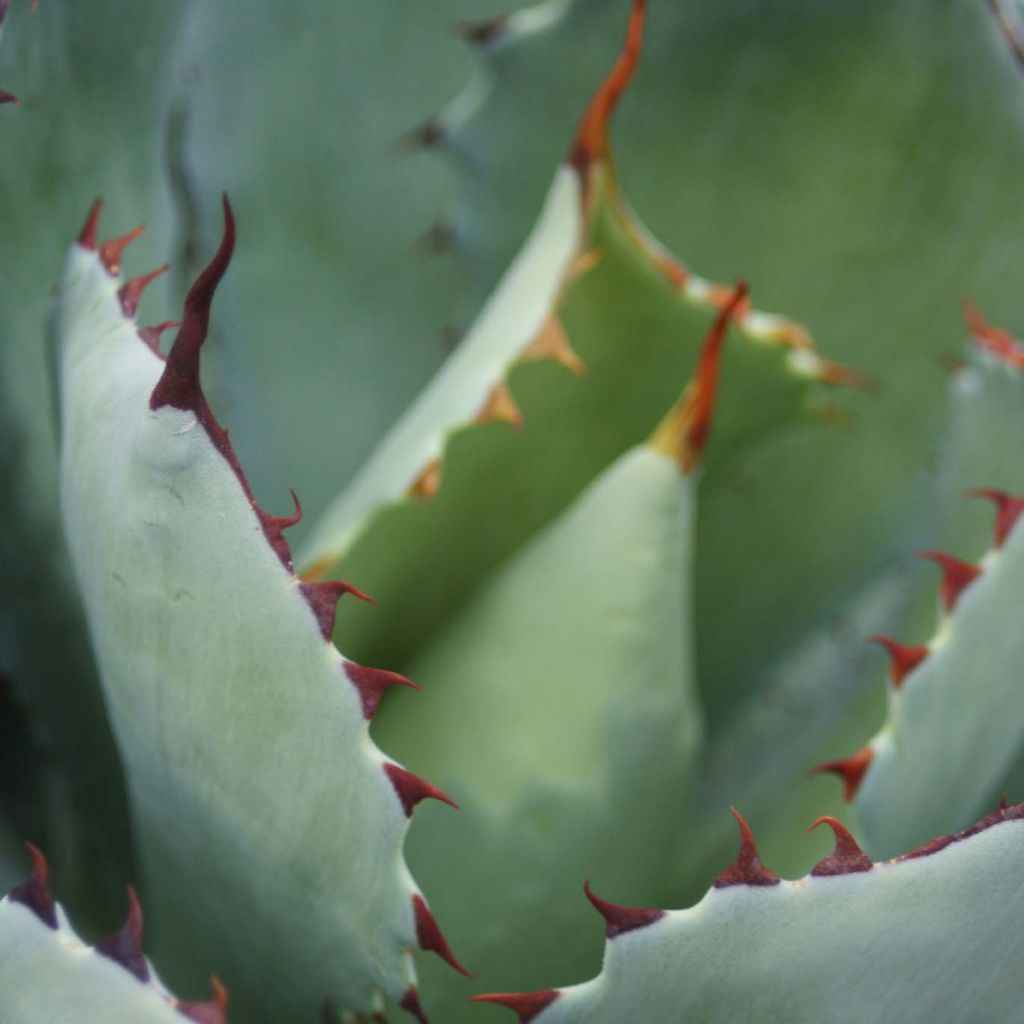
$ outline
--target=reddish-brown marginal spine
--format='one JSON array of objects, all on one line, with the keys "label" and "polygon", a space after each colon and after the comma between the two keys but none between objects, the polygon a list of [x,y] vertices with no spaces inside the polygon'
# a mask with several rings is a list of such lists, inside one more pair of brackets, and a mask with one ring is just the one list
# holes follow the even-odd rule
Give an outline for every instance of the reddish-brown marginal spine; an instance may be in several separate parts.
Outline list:
[{"label": "reddish-brown marginal spine", "polygon": [[159,351],[159,344],[160,338],[166,330],[180,327],[180,322],[172,320],[170,321],[165,321],[157,325],[139,328],[137,332],[140,338],[161,360],[165,360],[165,356]]},{"label": "reddish-brown marginal spine", "polygon": [[32,858],[32,872],[28,879],[11,889],[7,898],[28,907],[44,924],[55,930],[58,926],[55,901],[49,887],[49,877],[47,861],[40,849],[30,842],[26,842],[25,846]]},{"label": "reddish-brown marginal spine", "polygon": [[118,297],[124,316],[130,319],[134,317],[141,297],[146,287],[155,279],[166,273],[169,268],[169,264],[165,264],[146,274],[135,277],[126,282],[118,291]]},{"label": "reddish-brown marginal spine", "polygon": [[1024,510],[1024,497],[1013,495],[1001,490],[992,488],[980,488],[967,492],[966,497],[978,497],[988,499],[996,505],[996,519],[994,527],[994,547],[1001,547],[1012,531]]},{"label": "reddish-brown marginal spine", "polygon": [[430,1024],[427,1016],[423,1009],[418,996],[418,991],[415,985],[410,985],[399,1002],[399,1006],[415,1017],[419,1024]]},{"label": "reddish-brown marginal spine", "polygon": [[869,638],[870,642],[877,644],[885,649],[890,657],[890,679],[894,688],[899,689],[907,675],[913,671],[929,654],[929,648],[925,646],[909,646],[903,645],[886,636],[876,635]]},{"label": "reddish-brown marginal spine", "polygon": [[873,749],[869,746],[865,746],[849,758],[823,763],[812,769],[812,774],[825,773],[832,773],[837,775],[844,781],[844,799],[849,802],[853,800],[867,770],[873,758]]},{"label": "reddish-brown marginal spine", "polygon": [[738,885],[757,886],[770,886],[779,884],[780,879],[775,874],[765,867],[760,858],[752,831],[736,808],[730,809],[738,824],[740,835],[740,846],[735,860],[732,865],[720,874],[713,883],[715,888],[724,888]]},{"label": "reddish-brown marginal spine", "polygon": [[103,243],[99,248],[99,256],[101,261],[112,276],[117,276],[120,271],[121,258],[127,246],[141,235],[144,230],[144,225],[140,224],[129,233]]},{"label": "reddish-brown marginal spine", "polygon": [[570,162],[581,172],[598,160],[607,160],[609,156],[608,126],[617,104],[633,75],[640,57],[646,8],[646,0],[634,0],[623,48],[613,68],[593,96],[581,119],[569,158]]},{"label": "reddish-brown marginal spine", "polygon": [[103,202],[101,198],[97,197],[92,204],[84,224],[77,239],[78,244],[88,250],[93,251],[97,250],[97,242],[98,224]]},{"label": "reddish-brown marginal spine", "polygon": [[587,898],[604,919],[606,923],[606,939],[611,940],[620,935],[651,925],[666,916],[666,911],[655,908],[636,908],[619,905],[600,898],[592,890],[588,880],[584,884],[584,892]]},{"label": "reddish-brown marginal spine", "polygon": [[303,582],[299,584],[299,589],[309,604],[317,620],[322,635],[329,643],[333,637],[338,603],[342,596],[349,594],[369,603],[374,603],[372,599],[362,591],[347,582],[346,581]]},{"label": "reddish-brown marginal spine", "polygon": [[97,952],[117,962],[139,980],[144,983],[148,981],[150,976],[149,968],[142,948],[143,920],[141,908],[136,892],[132,886],[127,886],[128,911],[124,922],[119,930],[100,939],[95,946]]},{"label": "reddish-brown marginal spine", "polygon": [[196,1024],[226,1024],[226,1017],[225,1012],[228,1000],[227,990],[216,976],[212,976],[210,980],[214,991],[214,1000],[178,1002],[176,1008],[179,1013]]},{"label": "reddish-brown marginal spine", "polygon": [[383,695],[391,686],[400,685],[420,691],[420,686],[400,674],[386,670],[361,666],[345,660],[344,669],[347,676],[359,693],[365,720],[370,720],[375,715]]},{"label": "reddish-brown marginal spine", "polygon": [[436,799],[458,810],[458,805],[440,789],[419,776],[405,769],[393,762],[384,762],[384,769],[398,796],[407,817],[411,817],[416,806],[425,799]]},{"label": "reddish-brown marginal spine", "polygon": [[812,831],[822,824],[827,824],[833,832],[835,843],[834,852],[816,864],[811,872],[811,876],[832,876],[864,872],[872,869],[873,863],[870,858],[860,847],[853,836],[843,824],[831,816],[821,816],[807,830]]},{"label": "reddish-brown marginal spine", "polygon": [[492,993],[476,995],[471,998],[470,1002],[483,1002],[501,1006],[510,1010],[517,1014],[520,1024],[529,1024],[560,996],[557,990],[547,989],[528,993]]},{"label": "reddish-brown marginal spine", "polygon": [[433,952],[455,969],[465,976],[470,977],[469,971],[457,960],[422,896],[414,893],[412,900],[417,942],[423,950]]},{"label": "reddish-brown marginal spine", "polygon": [[942,580],[940,590],[941,601],[946,612],[951,613],[965,590],[983,572],[979,566],[966,562],[940,551],[926,550],[917,553],[917,557],[933,561],[941,568]]}]

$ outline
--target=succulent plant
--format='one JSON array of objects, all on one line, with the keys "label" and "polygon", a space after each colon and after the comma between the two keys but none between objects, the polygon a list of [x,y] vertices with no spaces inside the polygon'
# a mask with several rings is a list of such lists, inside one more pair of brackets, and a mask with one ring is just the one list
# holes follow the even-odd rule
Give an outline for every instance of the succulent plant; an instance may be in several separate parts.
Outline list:
[{"label": "succulent plant", "polygon": [[[436,228],[471,268],[464,304],[481,306],[443,366],[408,343],[456,289],[398,259],[409,224],[439,201],[420,153],[393,205],[360,202],[394,154],[344,163],[316,102],[301,110],[300,70],[308,88],[362,87],[343,96],[357,137],[367,75],[378,74],[383,122],[396,115],[377,49],[325,61],[345,24],[412,63],[441,15],[401,5],[318,5],[310,22],[240,4],[45,3],[35,12],[0,1],[12,24],[0,80],[23,98],[0,112],[9,211],[0,294],[0,454],[7,521],[0,644],[0,877],[0,1021],[380,1021],[398,1008],[422,1021],[618,1022],[1015,1020],[1023,991],[1014,940],[1024,845],[1024,717],[1015,613],[1022,583],[1024,346],[967,301],[965,346],[957,291],[1009,316],[1019,240],[1015,198],[1024,145],[1016,11],[1008,4],[944,3],[652,5],[644,70],[645,0],[559,0],[463,27],[483,64],[456,102],[401,139],[451,155],[463,185],[451,226]],[[145,319],[165,269],[122,272],[162,248],[175,256],[165,313]],[[633,80],[644,102],[626,110],[623,167],[612,160],[611,120]],[[700,275],[658,238],[675,233],[689,255],[733,284]],[[445,48],[410,75],[447,87]],[[152,228],[106,237],[107,222],[145,214]],[[626,200],[627,187],[668,228],[654,235]],[[118,929],[109,925],[125,884],[129,911]]]}]

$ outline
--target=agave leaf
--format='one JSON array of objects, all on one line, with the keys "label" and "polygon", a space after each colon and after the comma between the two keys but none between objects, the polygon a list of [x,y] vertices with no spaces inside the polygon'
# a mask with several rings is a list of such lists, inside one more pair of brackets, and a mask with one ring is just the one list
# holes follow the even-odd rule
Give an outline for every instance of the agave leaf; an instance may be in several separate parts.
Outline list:
[{"label": "agave leaf", "polygon": [[[359,611],[344,623],[344,640],[362,657],[381,658],[386,637],[389,657],[401,659],[429,639],[438,624],[498,564],[573,500],[595,475],[650,432],[678,384],[692,372],[709,313],[719,308],[730,292],[691,273],[660,247],[628,210],[618,189],[607,141],[608,119],[636,63],[644,6],[636,4],[623,54],[583,117],[570,154],[556,174],[538,224],[461,347],[351,485],[326,512],[299,559],[309,575],[341,569],[380,600],[388,615],[368,618]],[[804,421],[819,383],[847,378],[844,371],[820,358],[800,325],[744,307],[736,319],[746,338],[725,355],[723,412],[708,459],[708,476],[723,481],[737,449],[783,425]]]},{"label": "agave leaf", "polygon": [[299,585],[281,530],[295,520],[261,512],[198,384],[199,350],[206,333],[213,292],[234,248],[233,220],[225,200],[226,229],[222,245],[187,297],[182,327],[166,360],[142,338],[124,307],[125,288],[96,251],[94,216],[68,256],[56,310],[62,422],[62,511],[117,739],[127,772],[159,949],[168,975],[186,980],[210,969],[248,982],[240,1011],[247,1020],[310,1019],[326,1000],[365,1013],[378,1011],[385,995],[414,1011],[418,1007],[410,947],[419,944],[455,961],[404,865],[401,849],[413,805],[422,797],[444,795],[386,759],[368,738],[368,721],[384,689],[399,679],[348,663],[330,643],[335,608],[346,584]]},{"label": "agave leaf", "polygon": [[[1024,745],[1024,715],[1017,670],[1022,654],[1015,612],[1024,583],[1024,531],[1015,526],[1024,504],[1018,496],[1024,482],[1013,441],[1024,427],[1024,384],[1020,367],[1002,357],[982,353],[954,377],[955,427],[951,455],[953,479],[977,487],[993,488],[978,495],[995,499],[995,530],[986,552],[973,563],[930,552],[942,569],[941,609],[931,636],[917,642],[893,645],[893,683],[886,722],[870,743],[850,759],[830,765],[846,778],[848,793],[856,793],[856,808],[869,848],[883,857],[940,830],[963,827],[1008,771]],[[1014,491],[999,490],[1014,480]]]},{"label": "agave leaf", "polygon": [[[870,414],[857,419],[850,436],[814,431],[780,441],[745,463],[742,488],[703,491],[701,522],[717,526],[703,536],[697,563],[700,677],[716,683],[706,696],[711,721],[730,715],[765,662],[784,654],[823,611],[837,609],[896,557],[934,542],[941,524],[930,516],[929,458],[945,401],[945,379],[934,358],[959,341],[949,328],[961,294],[976,294],[998,318],[1020,318],[1019,245],[1024,218],[1017,196],[1024,160],[1024,106],[1019,70],[985,4],[973,1],[840,4],[800,0],[764,5],[728,0],[717,4],[653,3],[649,46],[634,89],[624,102],[619,165],[625,190],[671,248],[699,259],[702,272],[722,280],[742,271],[765,307],[785,310],[807,325],[824,350],[882,382]],[[485,88],[472,107],[462,101],[442,118],[442,148],[460,156],[465,170],[456,250],[476,281],[476,297],[488,293],[548,184],[540,168],[555,157],[583,99],[601,77],[626,0],[577,0],[543,6],[547,18],[513,19],[480,48]],[[787,580],[786,600],[778,599],[780,580]]]},{"label": "agave leaf", "polygon": [[[743,822],[741,854],[695,907],[677,911],[635,910],[592,898],[608,924],[604,968],[597,978],[573,987],[521,995],[488,995],[480,998],[515,1009],[521,1022],[609,1024],[626,1020],[669,1022],[718,1019],[750,1023],[771,1020],[849,1022],[869,1017],[885,1024],[914,1020],[998,1022],[1014,1018],[1024,994],[1014,936],[1023,898],[1018,876],[1024,849],[1024,805],[1001,808],[962,834],[944,837],[890,862],[872,863],[841,824],[833,819],[817,820],[834,828],[836,849],[804,878],[782,882],[762,865]],[[800,977],[786,981],[794,969]]]},{"label": "agave leaf", "polygon": [[34,862],[33,874],[0,900],[0,1013],[4,1019],[22,1024],[51,1024],[62,1019],[82,1024],[185,1024],[185,1020],[203,1024],[224,1024],[225,991],[216,983],[216,1000],[200,1002],[182,1002],[166,991],[142,951],[142,913],[133,890],[129,889],[129,912],[122,927],[90,948],[72,929],[61,906],[55,902],[48,886],[48,866],[41,852],[30,846]]},{"label": "agave leaf", "polygon": [[[742,287],[717,320],[703,351],[700,374],[648,444],[631,449],[595,480],[573,504],[502,567],[414,664],[427,684],[426,717],[410,730],[398,714],[382,719],[381,737],[454,787],[463,805],[456,842],[443,854],[439,832],[424,826],[419,840],[423,866],[464,910],[454,926],[472,954],[475,976],[486,984],[535,974],[554,964],[571,973],[596,969],[595,951],[574,941],[581,909],[566,897],[584,875],[642,890],[650,900],[670,898],[672,868],[682,841],[681,814],[701,733],[701,714],[693,673],[689,585],[695,488],[692,472],[707,440],[727,319],[744,300]],[[467,1016],[462,994],[445,984],[444,1019],[454,1021]]]}]

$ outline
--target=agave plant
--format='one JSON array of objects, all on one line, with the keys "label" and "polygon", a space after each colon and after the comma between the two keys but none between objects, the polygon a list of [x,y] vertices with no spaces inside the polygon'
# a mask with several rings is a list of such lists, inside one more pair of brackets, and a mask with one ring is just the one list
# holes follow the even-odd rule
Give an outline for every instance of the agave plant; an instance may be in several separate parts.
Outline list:
[{"label": "agave plant", "polygon": [[[967,303],[967,345],[957,305],[965,292],[999,312],[1018,262],[1017,192],[1024,142],[1014,10],[961,0],[944,4],[653,5],[644,69],[645,2],[559,0],[463,28],[483,62],[468,90],[401,140],[451,154],[464,185],[452,222],[430,236],[453,241],[480,281],[501,277],[437,373],[403,338],[446,291],[417,270],[409,297],[388,278],[398,240],[314,183],[323,165],[370,189],[293,110],[296,68],[337,84],[322,56],[341,20],[394,39],[393,5],[321,12],[326,20],[293,24],[241,5],[59,4],[10,11],[18,35],[1,80],[24,100],[4,111],[10,204],[3,293],[5,549],[0,847],[0,1020],[263,1022],[382,1020],[397,1007],[420,1020],[559,1022],[1016,1020],[1023,988],[1013,936],[1021,901],[1023,704],[1017,679],[1024,469],[1013,442],[1024,425],[1024,346]],[[154,236],[176,252],[166,312],[143,320],[165,267],[130,276],[121,267]],[[612,160],[610,121],[633,78],[642,103],[626,111],[623,167]],[[700,275],[658,239],[685,224],[685,249],[731,284]],[[417,53],[432,14],[415,12],[401,54]],[[107,237],[108,220],[145,214],[151,229]],[[625,183],[666,228],[654,235],[627,202]],[[392,200],[403,214],[438,201],[411,188]],[[424,389],[350,474],[410,390]],[[382,353],[342,337],[379,330]],[[110,919],[127,884],[128,916],[112,931]],[[258,102],[283,94],[281,121]],[[910,564],[915,547],[941,574]]]}]

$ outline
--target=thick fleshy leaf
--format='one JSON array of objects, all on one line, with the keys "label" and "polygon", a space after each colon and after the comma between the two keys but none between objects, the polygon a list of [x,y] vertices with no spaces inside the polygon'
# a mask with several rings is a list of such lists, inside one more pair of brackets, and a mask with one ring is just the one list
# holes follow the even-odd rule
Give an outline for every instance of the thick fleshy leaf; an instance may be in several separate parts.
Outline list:
[{"label": "thick fleshy leaf", "polygon": [[836,851],[797,881],[780,881],[760,864],[748,833],[736,865],[722,876],[697,905],[685,910],[647,913],[611,908],[603,972],[594,980],[572,987],[525,996],[493,995],[482,998],[517,1011],[520,1021],[541,1024],[615,1024],[630,1020],[671,1024],[716,1019],[754,1023],[768,1020],[850,1022],[868,1019],[889,1024],[908,1021],[999,1022],[1015,1019],[1024,993],[1016,931],[1024,894],[1018,880],[1024,852],[1024,804],[996,811],[963,834],[940,839],[892,862],[872,863],[838,822],[821,818],[816,824],[834,827]]},{"label": "thick fleshy leaf", "polygon": [[59,1020],[82,1024],[225,1024],[226,992],[216,983],[216,999],[199,1002],[179,1001],[164,988],[142,951],[142,916],[135,894],[129,891],[129,913],[121,929],[90,947],[77,935],[49,890],[46,861],[38,850],[31,848],[35,864],[33,874],[0,900],[0,1019],[18,1024],[53,1024]]},{"label": "thick fleshy leaf", "polygon": [[[743,272],[764,307],[784,310],[806,324],[824,351],[881,381],[875,401],[854,420],[849,433],[809,432],[774,443],[745,461],[734,488],[704,489],[700,519],[706,525],[697,560],[699,658],[712,722],[729,716],[765,663],[785,653],[823,612],[839,608],[884,566],[937,538],[928,469],[946,389],[936,358],[959,343],[958,303],[964,291],[977,296],[994,317],[1020,321],[1020,250],[1024,213],[1017,199],[1024,162],[1024,95],[1018,66],[986,4],[974,0],[846,3],[797,0],[765,5],[729,0],[719,3],[651,3],[650,41],[633,91],[623,100],[619,168],[625,191],[666,242],[718,280]],[[541,6],[547,17],[514,18],[481,49],[487,88],[471,108],[463,101],[442,118],[442,146],[461,157],[465,173],[456,245],[483,296],[489,291],[533,215],[548,180],[541,168],[556,157],[584,99],[606,69],[626,0],[578,0]]]},{"label": "thick fleshy leaf", "polygon": [[[643,5],[636,5],[624,53],[582,118],[569,159],[559,168],[536,227],[462,345],[415,406],[386,439],[359,476],[325,514],[299,559],[308,574],[339,568],[378,598],[387,615],[354,614],[344,625],[343,637],[361,657],[381,658],[386,637],[389,657],[407,657],[493,569],[570,502],[610,462],[648,435],[694,367],[700,340],[730,290],[697,277],[664,251],[627,209],[617,186],[606,139],[607,119],[635,64]],[[707,459],[707,476],[724,484],[738,451],[784,425],[805,421],[818,383],[849,379],[845,371],[821,359],[799,324],[743,306],[736,318],[744,337],[724,356],[722,413]]]},{"label": "thick fleshy leaf", "polygon": [[[938,831],[962,827],[972,819],[1021,753],[1024,742],[1024,696],[1019,685],[1019,666],[1024,655],[1024,641],[1015,625],[1024,588],[1024,531],[1015,524],[1024,509],[1024,474],[1016,448],[1024,426],[1024,375],[1021,368],[995,355],[982,354],[954,376],[954,432],[950,458],[952,479],[982,490],[973,494],[993,504],[994,522],[984,553],[968,550],[969,561],[926,551],[941,571],[939,616],[931,635],[890,646],[893,662],[893,679],[886,722],[862,753],[862,781],[853,778],[856,807],[871,852],[885,857]],[[969,525],[961,518],[953,528],[962,536]]]},{"label": "thick fleshy leaf", "polygon": [[123,307],[123,288],[90,244],[88,231],[69,253],[56,307],[62,426],[62,511],[116,735],[127,772],[154,923],[155,947],[170,978],[194,979],[207,970],[246,981],[238,1011],[247,1020],[309,1019],[325,1001],[367,1013],[379,1009],[383,997],[416,1001],[410,947],[419,944],[454,960],[403,863],[401,849],[413,803],[425,796],[444,796],[385,758],[368,738],[368,721],[382,689],[396,680],[349,664],[330,643],[335,607],[345,584],[301,585],[294,576],[282,531],[295,517],[272,517],[259,509],[199,386],[199,360],[213,292],[233,249],[234,225],[225,200],[226,229],[220,250],[188,294],[182,327],[166,360],[141,338]]}]

